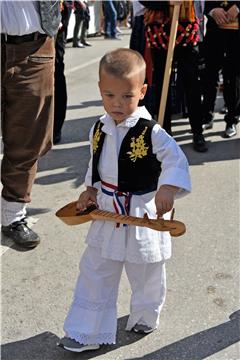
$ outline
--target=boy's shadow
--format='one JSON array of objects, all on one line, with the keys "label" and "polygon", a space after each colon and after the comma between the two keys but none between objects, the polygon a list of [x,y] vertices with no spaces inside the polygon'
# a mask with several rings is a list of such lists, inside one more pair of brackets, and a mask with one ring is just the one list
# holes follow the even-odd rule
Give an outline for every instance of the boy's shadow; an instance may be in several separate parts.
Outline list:
[{"label": "boy's shadow", "polygon": [[[159,359],[164,360],[185,360],[189,359],[194,360],[201,360],[226,348],[234,344],[240,340],[239,328],[240,322],[240,310],[230,315],[231,320],[187,337],[179,341],[163,347],[158,350],[138,358],[130,358],[133,360],[147,359],[148,360],[155,360]],[[6,360],[14,359],[17,360],[74,360],[79,358],[79,354],[66,351],[56,346],[59,339],[56,335],[50,332],[45,332],[31,338],[20,341],[9,343],[2,346],[1,359]],[[118,319],[118,332],[117,345],[107,345],[103,346],[97,351],[81,353],[81,359],[91,359],[115,350],[138,341],[143,336],[125,331],[127,316]],[[123,352],[124,356],[123,359],[128,359],[128,351],[126,348]]]},{"label": "boy's shadow", "polygon": [[[56,345],[59,339],[56,335],[50,332],[45,332],[33,337],[23,340],[2,345],[1,354],[1,360],[8,360],[12,359],[17,360],[70,360],[79,358],[79,353],[72,353],[61,348]],[[143,337],[132,332],[126,332],[125,328],[128,316],[124,316],[118,319],[117,344],[115,345],[104,345],[99,350],[81,353],[81,359],[90,359],[95,357],[112,351],[140,340]]]},{"label": "boy's shadow", "polygon": [[[240,309],[229,316],[230,320],[224,323],[184,338],[181,340],[163,347],[158,350],[139,358],[131,358],[131,360],[138,360],[142,359],[151,360],[188,360],[201,360],[206,359],[210,356],[240,341],[240,335],[239,331],[240,325]],[[130,360],[129,358],[125,358],[126,360]]]}]

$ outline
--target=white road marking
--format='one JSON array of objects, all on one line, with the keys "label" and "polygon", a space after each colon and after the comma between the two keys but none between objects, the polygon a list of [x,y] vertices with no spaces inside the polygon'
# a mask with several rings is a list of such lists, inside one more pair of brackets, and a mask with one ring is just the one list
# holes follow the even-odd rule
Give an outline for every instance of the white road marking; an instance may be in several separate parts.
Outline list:
[{"label": "white road marking", "polygon": [[98,58],[93,59],[87,62],[69,69],[65,71],[65,75],[67,75],[71,73],[82,69],[91,65],[99,62],[101,58],[102,57],[98,57]]},{"label": "white road marking", "polygon": [[[82,64],[69,69],[65,70],[65,75],[67,75],[76,71],[80,70],[89,66],[93,64],[97,63],[101,60],[102,56],[101,56],[99,57],[98,57],[87,62]],[[124,48],[128,48],[129,46],[127,45],[125,46],[124,47]]]},{"label": "white road marking", "polygon": [[57,144],[53,146],[53,149],[56,150],[68,149],[81,147],[90,146],[90,141],[80,141],[82,142],[69,143]]}]

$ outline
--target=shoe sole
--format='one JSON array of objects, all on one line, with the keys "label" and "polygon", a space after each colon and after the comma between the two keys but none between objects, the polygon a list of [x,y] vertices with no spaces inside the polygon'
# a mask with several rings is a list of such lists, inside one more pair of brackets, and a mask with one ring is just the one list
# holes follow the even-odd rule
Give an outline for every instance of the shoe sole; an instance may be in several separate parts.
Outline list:
[{"label": "shoe sole", "polygon": [[154,331],[154,329],[144,331],[142,330],[138,330],[134,328],[133,327],[133,331],[136,333],[141,334],[148,334]]},{"label": "shoe sole", "polygon": [[236,133],[229,135],[225,134],[225,138],[231,138],[237,135],[237,131]]},{"label": "shoe sole", "polygon": [[15,242],[15,244],[26,249],[32,249],[36,247],[40,244],[40,240],[39,242],[35,243],[37,242],[31,244],[25,245],[19,244]]},{"label": "shoe sole", "polygon": [[59,346],[63,348],[68,351],[79,353],[86,351],[93,350],[98,350],[100,347],[100,345],[88,345],[87,347],[77,348],[73,348],[65,346],[62,344],[56,344]]},{"label": "shoe sole", "polygon": [[201,150],[198,148],[194,146],[193,147],[196,152],[198,152],[203,153],[208,151],[208,148],[205,148]]},{"label": "shoe sole", "polygon": [[213,128],[213,123],[212,125],[208,124],[210,125],[204,124],[203,126],[203,130],[208,130]]},{"label": "shoe sole", "polygon": [[17,243],[17,242],[13,240],[16,245],[23,248],[27,249],[31,249],[37,247],[40,243],[40,241],[36,243],[36,242],[26,245]]},{"label": "shoe sole", "polygon": [[29,242],[26,244],[19,243],[14,239],[10,236],[2,231],[2,234],[7,238],[14,242],[14,244],[15,244],[20,247],[28,249],[26,248],[33,248],[39,245],[41,241],[39,240],[40,241]]}]

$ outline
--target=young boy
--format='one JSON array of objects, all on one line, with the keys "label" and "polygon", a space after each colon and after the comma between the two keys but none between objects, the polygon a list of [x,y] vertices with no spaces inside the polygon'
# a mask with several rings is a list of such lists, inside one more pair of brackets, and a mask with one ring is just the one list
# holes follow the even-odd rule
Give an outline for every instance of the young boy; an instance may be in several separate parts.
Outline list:
[{"label": "young boy", "polygon": [[[147,86],[144,82],[146,64],[139,53],[129,49],[118,49],[106,54],[100,61],[99,78],[99,86],[106,114],[100,118],[90,131],[91,158],[85,180],[86,190],[81,193],[77,206],[82,212],[91,203],[96,203],[100,209],[140,217],[146,214],[151,218],[162,217],[170,219],[169,211],[173,208],[174,198],[186,195],[191,189],[187,160],[177,144],[150,116],[144,107],[138,107],[138,103],[145,95]],[[171,240],[168,232],[160,232],[143,227],[121,225],[108,221],[92,221],[86,240],[87,246],[80,263],[80,272],[75,291],[74,299],[64,324],[66,336],[60,340],[59,346],[74,352],[97,349],[103,344],[114,344],[116,339],[117,319],[117,294],[121,275],[124,265],[132,290],[130,314],[126,329],[145,334],[154,331],[158,326],[160,312],[164,303],[166,292],[165,260],[171,257]]]}]

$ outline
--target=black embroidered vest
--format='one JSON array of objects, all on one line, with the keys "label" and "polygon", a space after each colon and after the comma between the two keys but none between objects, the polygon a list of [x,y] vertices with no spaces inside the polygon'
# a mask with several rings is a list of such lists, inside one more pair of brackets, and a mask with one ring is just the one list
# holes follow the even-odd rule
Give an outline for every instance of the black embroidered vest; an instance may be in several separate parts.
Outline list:
[{"label": "black embroidered vest", "polygon": [[[139,192],[141,193],[153,191],[157,189],[158,180],[161,170],[161,163],[157,160],[156,156],[152,151],[152,143],[151,138],[152,128],[157,123],[153,120],[150,121],[142,118],[141,117],[134,127],[130,128],[122,142],[119,154],[118,163],[118,190],[122,192]],[[99,120],[95,125],[93,133],[93,151],[92,174],[92,185],[96,182],[101,181],[98,170],[98,163],[104,141],[105,135],[101,130],[103,125]]]}]

